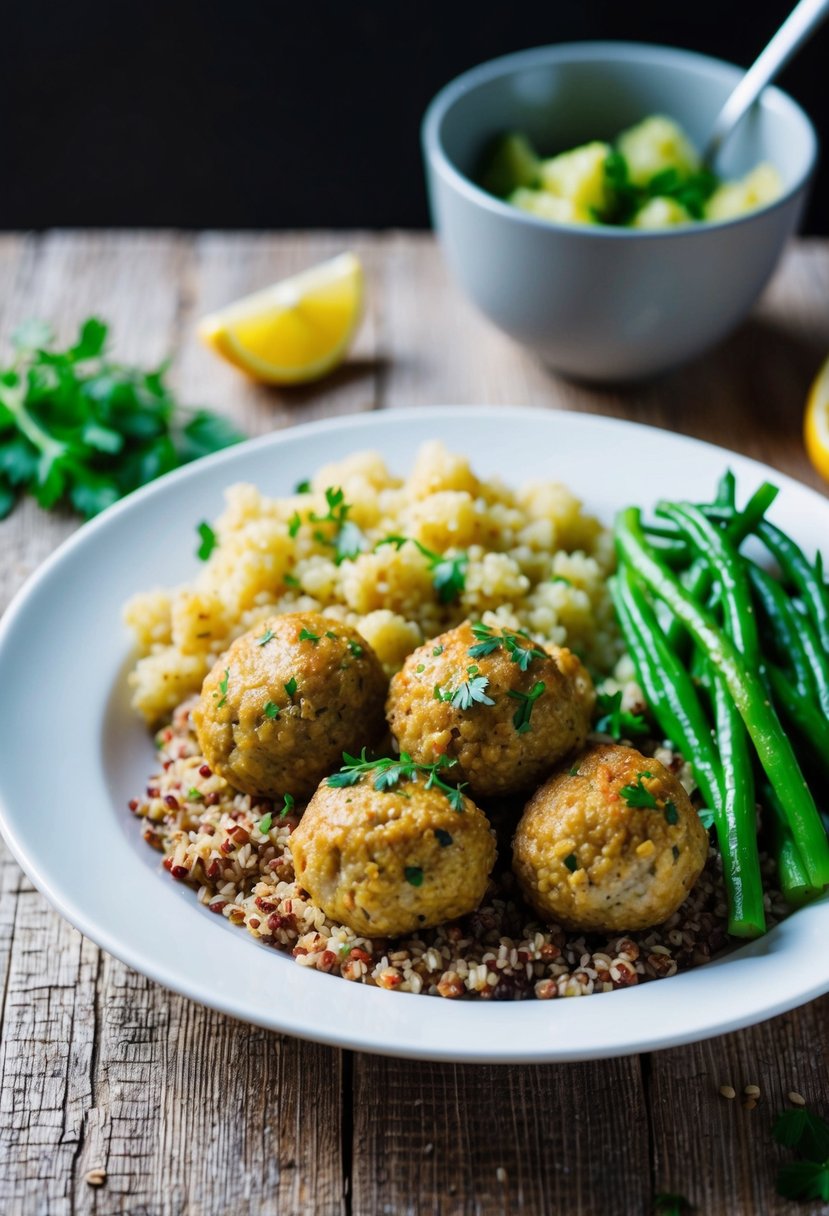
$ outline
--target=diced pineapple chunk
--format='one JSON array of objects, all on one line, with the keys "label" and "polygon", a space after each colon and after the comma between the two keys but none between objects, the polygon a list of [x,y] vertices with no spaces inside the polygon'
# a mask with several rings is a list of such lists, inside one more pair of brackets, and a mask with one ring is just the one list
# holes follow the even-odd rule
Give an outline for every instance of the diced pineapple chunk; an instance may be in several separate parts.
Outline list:
[{"label": "diced pineapple chunk", "polygon": [[553,195],[544,190],[537,190],[518,188],[506,200],[515,206],[540,218],[555,222],[568,223],[584,222],[586,217],[576,214],[573,204],[570,200]]},{"label": "diced pineapple chunk", "polygon": [[730,219],[767,205],[775,200],[782,193],[783,184],[779,173],[775,167],[765,161],[757,166],[741,179],[723,184],[711,195],[706,207],[705,218],[711,221],[721,221]]},{"label": "diced pineapple chunk", "polygon": [[669,197],[657,196],[647,202],[636,214],[632,222],[633,227],[641,229],[661,229],[675,226],[691,222],[691,217],[684,207],[676,200]]},{"label": "diced pineapple chunk", "polygon": [[610,148],[605,142],[595,141],[541,162],[541,176],[543,188],[554,196],[571,201],[577,218],[587,220],[592,218],[591,210],[602,208],[605,202],[606,186],[604,168]]},{"label": "diced pineapple chunk", "polygon": [[683,178],[700,169],[700,157],[677,123],[667,117],[657,115],[649,117],[621,134],[618,138],[616,146],[626,161],[630,181],[636,185],[646,185],[658,174],[673,167]]}]

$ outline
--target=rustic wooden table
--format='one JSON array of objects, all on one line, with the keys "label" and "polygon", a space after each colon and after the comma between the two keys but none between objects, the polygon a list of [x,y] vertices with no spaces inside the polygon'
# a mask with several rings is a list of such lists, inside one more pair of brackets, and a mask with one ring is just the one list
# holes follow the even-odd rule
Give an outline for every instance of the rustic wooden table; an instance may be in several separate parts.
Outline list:
[{"label": "rustic wooden table", "polygon": [[[0,1077],[0,1214],[128,1213],[132,1216],[246,1214],[552,1213],[636,1216],[653,1212],[657,1192],[679,1192],[707,1216],[755,1216],[809,1211],[775,1197],[773,1179],[780,1153],[769,1138],[771,1119],[793,1088],[828,1114],[829,998],[742,1033],[650,1056],[559,1067],[446,1066],[352,1055],[239,1024],[170,994],[97,949],[54,913],[0,845],[0,959],[2,1002]],[[92,310],[111,320],[119,357],[151,362],[176,351],[174,378],[182,399],[230,413],[251,435],[325,416],[422,403],[509,403],[618,415],[708,439],[753,455],[816,486],[803,452],[798,425],[807,385],[829,344],[829,241],[795,244],[753,319],[708,358],[645,386],[597,390],[562,382],[475,316],[450,283],[430,236],[404,234],[222,235],[56,234],[0,237],[0,335],[32,314],[54,320],[62,336]],[[348,246],[363,255],[370,278],[369,313],[350,364],[319,386],[284,393],[253,387],[203,350],[193,338],[193,319],[205,311]],[[0,526],[1,605],[77,523],[25,504]],[[760,1085],[763,1097],[753,1111],[718,1095],[723,1082]],[[107,1177],[94,1188],[87,1175],[100,1167]],[[13,692],[2,690],[4,712],[12,712]]]}]

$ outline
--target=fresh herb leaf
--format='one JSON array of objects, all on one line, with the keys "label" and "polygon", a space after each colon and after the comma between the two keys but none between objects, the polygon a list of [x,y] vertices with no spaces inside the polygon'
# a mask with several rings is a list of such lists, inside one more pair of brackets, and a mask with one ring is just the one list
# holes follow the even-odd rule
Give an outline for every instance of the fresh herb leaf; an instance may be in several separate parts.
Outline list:
[{"label": "fresh herb leaf", "polygon": [[301,518],[298,512],[294,512],[288,522],[288,529],[289,535],[292,539],[296,538],[301,526],[302,522]]},{"label": "fresh herb leaf", "polygon": [[280,707],[275,702],[268,700],[263,709],[263,713],[266,718],[272,720],[277,718],[280,713]]},{"label": "fresh herb leaf", "polygon": [[517,690],[509,690],[506,695],[521,702],[513,717],[513,725],[518,733],[525,733],[531,729],[530,720],[534,703],[544,692],[546,687],[544,682],[538,680],[528,694]]},{"label": "fresh herb leaf", "polygon": [[333,536],[328,537],[320,531],[315,532],[315,538],[322,544],[333,548],[335,552],[335,562],[339,565],[343,560],[356,558],[366,548],[366,539],[361,529],[351,521],[346,518],[353,507],[344,500],[344,491],[339,487],[328,487],[325,491],[325,498],[328,509],[326,514],[322,515],[311,512],[308,517],[311,522],[322,524],[332,524],[336,527]]},{"label": "fresh herb leaf", "polygon": [[573,852],[564,857],[563,862],[565,866],[571,873],[576,871],[578,868],[578,861],[576,856]]},{"label": "fresh herb leaf", "polygon": [[432,576],[432,582],[441,603],[451,603],[458,599],[465,588],[466,574],[469,562],[468,553],[461,552],[454,556],[449,556],[432,551],[416,539],[397,535],[393,535],[385,538],[376,544],[375,549],[391,544],[399,551],[406,542],[413,543],[427,561],[428,568]]},{"label": "fresh herb leaf", "polygon": [[432,648],[432,656],[436,657],[440,656],[444,650],[444,645],[440,644]]},{"label": "fresh herb leaf", "polygon": [[294,488],[294,493],[299,495],[303,494],[307,494],[311,492],[311,484],[309,480],[302,480],[296,484]]},{"label": "fresh herb leaf", "polygon": [[631,714],[621,709],[622,692],[618,691],[612,694],[598,694],[597,699],[597,708],[601,716],[596,723],[596,731],[609,735],[617,741],[623,738],[634,739],[648,734],[648,724],[642,715]]},{"label": "fresh herb leaf", "polygon": [[286,586],[292,588],[300,588],[300,581],[297,577],[290,573],[285,573],[283,576],[283,581]]},{"label": "fresh herb leaf", "polygon": [[337,640],[338,635],[331,630],[327,630],[324,636],[328,639],[333,640]]},{"label": "fresh herb leaf", "polygon": [[295,806],[295,798],[289,793],[284,793],[283,798],[283,806],[280,812],[280,818],[285,818],[288,814],[292,812]]},{"label": "fresh herb leaf", "polygon": [[273,817],[271,812],[268,812],[260,819],[257,825],[258,830],[262,835],[267,835],[272,827]]},{"label": "fresh herb leaf", "polygon": [[710,830],[714,824],[715,820],[715,814],[711,809],[705,808],[700,808],[698,814],[701,824],[706,830]]},{"label": "fresh herb leaf", "polygon": [[293,699],[298,687],[298,683],[295,677],[291,677],[287,683],[283,686],[289,698]]},{"label": "fresh herb leaf", "polygon": [[434,833],[439,843],[442,848],[449,847],[453,842],[453,838],[449,832],[441,828],[434,829]]},{"label": "fresh herb leaf", "polygon": [[388,791],[394,788],[403,780],[414,782],[421,777],[426,777],[424,789],[437,788],[444,794],[455,811],[462,812],[464,808],[463,786],[457,788],[445,782],[440,775],[443,769],[455,766],[457,762],[444,755],[433,764],[421,764],[414,762],[408,753],[402,753],[397,757],[368,758],[365,747],[358,758],[343,752],[344,764],[340,770],[326,779],[327,785],[334,788],[342,788],[354,785],[367,773],[375,772],[374,787],[379,791]]},{"label": "fresh herb leaf", "polygon": [[777,1192],[783,1197],[795,1200],[819,1200],[829,1203],[829,1165],[804,1160],[787,1163],[781,1166],[777,1174],[776,1185]]},{"label": "fresh herb leaf", "polygon": [[206,521],[202,521],[197,526],[197,532],[200,539],[200,543],[196,552],[197,557],[202,561],[207,561],[218,544],[218,539],[212,527]]},{"label": "fresh herb leaf", "polygon": [[188,799],[195,801],[201,801],[205,798],[200,790],[193,786],[188,789]]},{"label": "fresh herb leaf", "polygon": [[569,769],[568,774],[570,777],[574,777],[578,776],[580,771],[578,766],[574,766]]},{"label": "fresh herb leaf", "polygon": [[666,800],[664,807],[664,815],[666,822],[670,825],[677,825],[679,818],[679,816],[677,808],[674,802],[670,800]]},{"label": "fresh herb leaf", "polygon": [[258,638],[256,639],[259,646],[264,646],[276,636],[274,631],[268,627],[263,634]]},{"label": "fresh herb leaf", "polygon": [[810,1161],[822,1163],[829,1159],[829,1124],[821,1117],[815,1114],[805,1107],[784,1110],[777,1118],[772,1129],[772,1136],[780,1144],[794,1149]]},{"label": "fresh herb leaf", "polygon": [[501,646],[501,638],[496,635],[490,627],[480,622],[471,625],[471,630],[477,643],[468,649],[468,654],[474,658],[484,657],[492,653]]},{"label": "fresh herb leaf", "polygon": [[423,869],[418,866],[406,866],[404,869],[404,874],[407,882],[416,887],[420,887],[423,883],[424,876]]},{"label": "fresh herb leaf", "polygon": [[[219,682],[219,690],[222,698],[217,701],[217,708],[221,708],[225,705],[227,697],[229,678],[229,669],[225,669],[224,676]],[[217,693],[213,693],[214,697],[217,697]]]},{"label": "fresh herb leaf", "polygon": [[315,645],[319,642],[320,636],[305,628],[302,628],[298,636],[298,641],[309,641]]},{"label": "fresh herb leaf", "polygon": [[644,772],[637,775],[636,784],[630,784],[621,788],[620,793],[622,797],[631,808],[640,809],[656,809],[658,805],[656,797],[643,785],[643,778],[651,777],[650,773]]},{"label": "fresh herb leaf", "polygon": [[350,652],[354,657],[360,657],[363,653],[363,647],[356,641],[352,639],[347,639],[347,645]]},{"label": "fresh herb leaf", "polygon": [[442,700],[448,700],[454,708],[467,712],[475,703],[489,706],[494,705],[495,701],[487,695],[485,690],[489,685],[489,679],[485,676],[475,675],[470,667],[467,678],[451,693],[442,695]]}]

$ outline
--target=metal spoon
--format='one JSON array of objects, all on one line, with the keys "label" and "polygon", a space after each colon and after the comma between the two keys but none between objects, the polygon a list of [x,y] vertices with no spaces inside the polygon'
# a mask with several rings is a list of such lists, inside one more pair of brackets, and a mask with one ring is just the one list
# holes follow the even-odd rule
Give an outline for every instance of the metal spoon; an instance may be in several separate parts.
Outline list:
[{"label": "metal spoon", "polygon": [[829,0],[800,0],[726,100],[713,125],[712,131],[704,152],[704,162],[709,165],[713,164],[723,144],[763,90],[789,61],[805,41],[809,39],[819,25],[829,14]]}]

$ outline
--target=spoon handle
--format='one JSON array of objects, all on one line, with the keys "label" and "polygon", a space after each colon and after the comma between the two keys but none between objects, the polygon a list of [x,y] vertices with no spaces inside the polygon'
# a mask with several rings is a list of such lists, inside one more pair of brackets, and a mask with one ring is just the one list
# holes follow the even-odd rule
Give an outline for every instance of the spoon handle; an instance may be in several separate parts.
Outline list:
[{"label": "spoon handle", "polygon": [[785,65],[814,30],[829,14],[829,0],[800,0],[729,96],[714,122],[711,135],[705,150],[704,161],[709,164],[713,162],[725,140],[763,90]]}]

